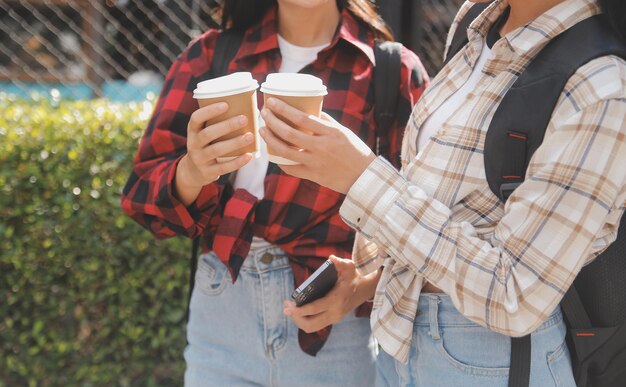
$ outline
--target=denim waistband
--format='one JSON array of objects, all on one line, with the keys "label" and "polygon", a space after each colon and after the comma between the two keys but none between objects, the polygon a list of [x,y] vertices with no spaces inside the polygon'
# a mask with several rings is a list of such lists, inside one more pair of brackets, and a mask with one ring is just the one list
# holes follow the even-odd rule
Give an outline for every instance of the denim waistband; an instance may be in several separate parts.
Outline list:
[{"label": "denim waistband", "polygon": [[[431,293],[424,293],[420,295],[418,306],[418,312],[415,321],[415,326],[431,325],[436,322],[440,326],[478,326],[480,325],[468,319],[459,312],[453,304],[451,299],[447,294]],[[542,323],[536,330],[539,330],[547,328],[558,323],[562,320],[561,307],[557,307],[551,314],[547,320]]]},{"label": "denim waistband", "polygon": [[274,245],[272,245],[253,250],[251,250],[242,265],[241,270],[249,272],[263,272],[280,269],[289,266],[289,262],[288,255],[280,248]]}]

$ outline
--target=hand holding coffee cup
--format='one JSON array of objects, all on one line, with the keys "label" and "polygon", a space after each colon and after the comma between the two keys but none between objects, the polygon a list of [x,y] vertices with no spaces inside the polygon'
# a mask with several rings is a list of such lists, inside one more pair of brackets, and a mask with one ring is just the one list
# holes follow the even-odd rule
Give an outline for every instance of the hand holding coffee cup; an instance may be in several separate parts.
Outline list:
[{"label": "hand holding coffee cup", "polygon": [[259,149],[258,130],[258,113],[256,93],[258,82],[254,80],[249,72],[238,72],[198,83],[193,96],[197,99],[200,108],[213,104],[221,102],[227,103],[229,108],[223,114],[213,117],[206,122],[206,127],[235,118],[243,116],[247,119],[243,126],[233,127],[232,130],[215,139],[214,142],[220,142],[238,137],[248,133],[253,135],[254,141],[246,146],[233,150],[219,157],[217,161],[222,162],[231,160],[245,153],[253,153],[255,157],[258,156]]},{"label": "hand holding coffee cup", "polygon": [[228,104],[222,102],[205,106],[195,111],[190,118],[187,130],[187,152],[178,163],[176,169],[174,193],[183,204],[189,205],[195,201],[203,187],[215,181],[222,175],[238,170],[252,159],[252,153],[245,153],[229,161],[217,162],[220,157],[254,143],[254,134],[249,133],[223,141],[215,141],[225,135],[243,127],[247,124],[247,118],[243,116],[237,116],[206,127],[206,122],[228,111]]},{"label": "hand holding coffee cup", "polygon": [[[312,75],[296,73],[274,73],[267,76],[266,80],[261,86],[261,91],[264,95],[264,103],[266,105],[269,98],[275,98],[283,101],[289,105],[307,114],[317,117],[321,116],[323,101],[324,97],[327,93],[327,88],[323,84],[322,80]],[[269,160],[277,164],[288,165],[296,165],[298,163],[275,154],[268,144],[268,156]],[[279,116],[280,119],[292,127],[306,132],[305,128],[299,127],[285,118]],[[271,130],[271,125],[267,124],[268,128]]]},{"label": "hand holding coffee cup", "polygon": [[[259,130],[261,134],[267,144],[268,148],[273,148],[277,155],[296,162],[298,164],[280,165],[281,169],[288,174],[311,181],[341,193],[345,194],[368,166],[376,157],[367,144],[360,139],[356,133],[336,121],[326,113],[322,113],[320,117],[307,114],[275,98],[269,98],[261,113],[267,125]],[[299,130],[286,123],[286,119],[297,124],[307,130]]]},{"label": "hand holding coffee cup", "polygon": [[203,186],[211,183],[223,175],[239,169],[251,160],[254,153],[258,153],[258,124],[255,92],[258,84],[249,73],[235,73],[224,77],[199,83],[194,95],[198,100],[200,107],[191,115],[187,129],[187,152],[177,164],[174,182],[175,195],[184,205],[189,205],[195,201]]}]

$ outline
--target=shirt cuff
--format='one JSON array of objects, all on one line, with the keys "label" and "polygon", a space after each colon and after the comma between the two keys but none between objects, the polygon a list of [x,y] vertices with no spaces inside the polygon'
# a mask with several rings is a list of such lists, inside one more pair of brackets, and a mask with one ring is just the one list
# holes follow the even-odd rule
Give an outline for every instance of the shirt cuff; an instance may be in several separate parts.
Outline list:
[{"label": "shirt cuff", "polygon": [[344,221],[353,228],[359,231],[368,239],[373,239],[384,221],[385,215],[407,185],[406,181],[398,171],[382,157],[377,157],[361,175],[349,190],[340,209],[340,215]]},{"label": "shirt cuff", "polygon": [[[207,185],[202,188],[196,200],[187,207],[175,197],[174,190],[174,181],[178,164],[182,156],[167,167],[159,188],[159,194],[156,205],[162,208],[173,209],[178,215],[179,224],[174,224],[181,227],[188,228],[201,221],[205,212],[215,205],[217,196],[219,195],[220,189],[216,182]],[[175,225],[169,222],[168,222],[171,227]]]}]

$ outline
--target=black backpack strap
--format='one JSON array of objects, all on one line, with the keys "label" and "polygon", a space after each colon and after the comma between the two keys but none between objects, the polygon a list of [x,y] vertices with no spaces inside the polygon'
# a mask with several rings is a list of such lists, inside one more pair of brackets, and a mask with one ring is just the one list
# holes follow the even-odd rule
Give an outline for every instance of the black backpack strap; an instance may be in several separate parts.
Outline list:
[{"label": "black backpack strap", "polygon": [[527,336],[511,338],[511,354],[508,387],[528,387],[530,379],[531,353],[531,339],[530,335],[525,335]]},{"label": "black backpack strap", "polygon": [[388,134],[396,116],[400,88],[401,66],[401,58],[402,46],[400,43],[389,41],[379,41],[375,43],[374,52],[375,56],[374,79],[374,86],[375,98],[374,111],[376,127],[376,132],[375,153],[382,156],[391,161],[389,153],[389,143]]},{"label": "black backpack strap", "polygon": [[244,33],[238,30],[229,29],[223,31],[217,36],[210,70],[210,77],[215,78],[221,76],[226,75],[228,71],[228,66],[235,56],[241,45]]},{"label": "black backpack strap", "polygon": [[592,327],[592,322],[583,304],[580,296],[574,285],[572,285],[565,294],[560,304],[563,313],[569,324],[569,326],[575,329],[587,329]]},{"label": "black backpack strap", "polygon": [[492,3],[490,2],[485,3],[475,3],[467,12],[458,24],[454,34],[443,65],[447,64],[451,58],[455,56],[468,42],[468,37],[467,30],[472,22]]},{"label": "black backpack strap", "polygon": [[199,251],[201,238],[199,235],[192,240],[192,250],[190,258],[189,284],[188,295],[188,299],[186,311],[185,316],[185,321],[189,321],[190,305],[192,293],[193,289],[195,285],[195,276],[197,269],[197,259]]},{"label": "black backpack strap", "polygon": [[566,83],[579,68],[593,59],[608,55],[626,56],[626,49],[621,41],[616,37],[601,14],[585,19],[553,39],[534,58],[503,97],[493,117],[486,135],[484,155],[486,177],[491,189],[502,201],[506,201],[515,188],[523,181],[530,158],[541,144],[553,111]]},{"label": "black backpack strap", "polygon": [[[215,78],[227,74],[229,64],[234,58],[240,46],[243,39],[243,32],[231,29],[223,31],[217,36],[214,49],[213,56],[209,73],[209,78]],[[190,271],[189,286],[187,308],[185,316],[185,321],[189,320],[190,305],[192,293],[195,283],[195,275],[197,268],[197,259],[200,247],[201,235],[192,240],[192,250],[190,260]]]}]

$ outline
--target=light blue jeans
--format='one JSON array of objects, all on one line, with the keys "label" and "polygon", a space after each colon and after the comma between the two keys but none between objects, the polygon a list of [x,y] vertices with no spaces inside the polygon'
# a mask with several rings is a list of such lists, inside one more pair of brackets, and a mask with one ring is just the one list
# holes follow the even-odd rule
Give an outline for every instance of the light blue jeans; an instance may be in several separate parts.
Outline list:
[{"label": "light blue jeans", "polygon": [[298,331],[293,321],[282,313],[283,300],[289,299],[294,287],[293,273],[285,253],[277,247],[269,247],[250,254],[244,263],[238,279],[233,286],[229,271],[212,253],[200,256],[190,307],[190,316],[187,328],[188,345],[184,354],[186,362],[185,386],[308,386],[373,386],[375,378],[374,354],[368,318],[356,318],[352,312],[341,322],[334,325],[328,340],[315,357],[305,354],[298,345]]},{"label": "light blue jeans", "polygon": [[[377,386],[478,387],[507,387],[510,359],[510,338],[491,331],[467,319],[459,313],[448,296],[440,294],[423,294],[419,300],[419,310],[414,327],[413,342],[408,363],[403,364],[381,350],[377,359]],[[531,365],[530,386],[543,387],[558,386],[575,387],[569,355],[565,341],[566,328],[559,307],[531,336]]]}]

